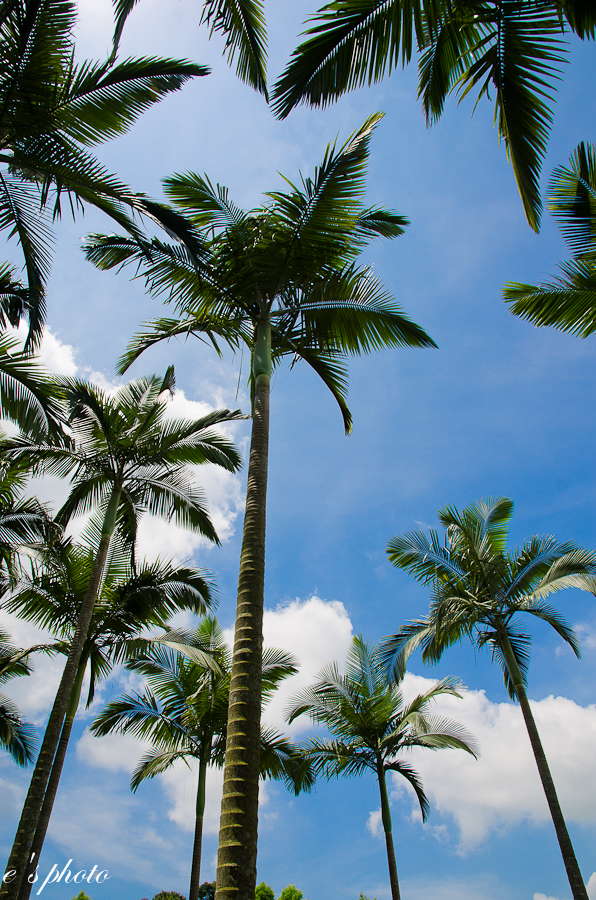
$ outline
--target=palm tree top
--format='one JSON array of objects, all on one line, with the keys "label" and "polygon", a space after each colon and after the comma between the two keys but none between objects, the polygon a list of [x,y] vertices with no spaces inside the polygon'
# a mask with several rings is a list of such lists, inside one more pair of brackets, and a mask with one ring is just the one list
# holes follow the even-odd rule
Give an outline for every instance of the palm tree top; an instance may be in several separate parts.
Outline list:
[{"label": "palm tree top", "polygon": [[366,354],[385,347],[436,347],[434,341],[400,309],[369,268],[356,265],[357,254],[375,237],[395,237],[402,234],[408,219],[393,211],[363,205],[370,136],[383,115],[379,112],[366,120],[340,147],[331,143],[313,177],[303,177],[299,185],[286,180],[288,190],[269,192],[264,206],[249,212],[242,211],[230,200],[227,189],[198,174],[177,175],[165,180],[166,195],[190,223],[182,243],[175,245],[126,237],[91,235],[85,246],[87,257],[103,270],[133,263],[153,294],[165,294],[181,314],[181,319],[161,318],[149,323],[146,331],[135,337],[118,365],[122,372],[147,348],[166,338],[195,334],[219,349],[218,339],[236,348],[245,342],[255,359],[255,334],[265,321],[270,329],[271,360],[274,367],[284,358],[302,359],[319,374],[339,404],[348,432],[352,422],[346,403],[347,375],[343,362],[346,356]]},{"label": "palm tree top", "polygon": [[443,716],[430,714],[429,710],[435,700],[441,696],[448,695],[460,698],[465,687],[456,677],[443,678],[423,693],[406,703],[403,692],[403,669],[394,680],[388,680],[380,645],[373,645],[358,635],[353,638],[342,676],[336,662],[321,669],[314,684],[304,690],[292,700],[287,710],[287,718],[291,722],[300,715],[308,714],[314,723],[325,726],[332,736],[332,740],[313,737],[301,748],[316,770],[329,778],[340,775],[357,776],[368,768],[378,774],[379,768],[396,771],[405,776],[417,793],[424,819],[430,809],[416,772],[401,757],[405,751],[418,747],[434,750],[452,748],[465,750],[475,756],[480,755],[475,742],[462,725]]},{"label": "palm tree top", "polygon": [[[97,507],[104,509],[113,490],[121,491],[118,526],[122,535],[134,546],[138,517],[145,512],[168,516],[182,526],[192,528],[218,543],[217,536],[205,509],[205,501],[201,491],[189,483],[189,467],[211,462],[233,472],[240,468],[241,460],[238,451],[232,443],[212,428],[218,424],[243,418],[241,411],[219,410],[193,421],[166,418],[167,403],[175,387],[174,371],[172,366],[163,378],[154,376],[136,379],[122,386],[112,395],[86,382],[73,379],[63,379],[64,394],[72,436],[69,444],[63,447],[21,436],[6,440],[1,444],[11,459],[29,463],[34,470],[72,479],[73,486],[69,497],[56,516],[56,521],[64,527],[72,516],[81,515]],[[101,528],[97,512],[91,522],[91,528]]]},{"label": "palm tree top", "polygon": [[432,528],[428,534],[418,531],[396,536],[388,543],[387,552],[393,565],[410,573],[419,581],[431,588],[431,604],[428,616],[403,626],[398,633],[385,642],[382,658],[399,673],[414,649],[421,645],[424,662],[437,662],[446,648],[468,636],[479,647],[488,645],[503,668],[505,681],[512,698],[515,693],[501,649],[503,634],[508,636],[525,683],[529,658],[530,636],[519,629],[518,614],[528,613],[550,624],[579,657],[580,651],[577,637],[565,618],[545,600],[551,594],[570,587],[596,592],[596,552],[583,549],[573,542],[560,542],[553,536],[533,536],[516,549],[507,549],[507,542],[514,505],[510,498],[490,497],[465,507],[461,512],[451,505],[438,511],[438,517],[445,530],[443,538]]}]

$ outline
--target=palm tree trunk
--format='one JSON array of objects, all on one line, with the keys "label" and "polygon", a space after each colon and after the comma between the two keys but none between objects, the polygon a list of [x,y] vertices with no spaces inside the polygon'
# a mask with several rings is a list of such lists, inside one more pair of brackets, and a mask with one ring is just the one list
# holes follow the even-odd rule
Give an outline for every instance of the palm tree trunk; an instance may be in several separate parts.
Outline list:
[{"label": "palm tree trunk", "polygon": [[228,717],[223,793],[221,809],[217,874],[216,900],[254,900],[256,881],[260,739],[263,603],[265,560],[266,500],[268,459],[270,375],[271,371],[270,342],[270,326],[265,323],[257,329],[253,366],[254,402],[246,504],[241,555]]},{"label": "palm tree trunk", "polygon": [[114,486],[104,519],[101,539],[84,600],[81,606],[77,626],[51,713],[46,728],[43,741],[32,777],[6,870],[7,876],[14,872],[11,880],[1,886],[0,900],[18,900],[20,888],[30,859],[31,847],[38,824],[41,810],[74,684],[97,597],[113,531],[120,499],[121,488]]},{"label": "palm tree trunk", "polygon": [[377,764],[377,774],[381,798],[381,809],[383,826],[385,835],[390,881],[392,900],[400,900],[400,895],[396,864],[392,833],[392,827],[388,797],[387,793],[385,771],[381,762]]},{"label": "palm tree trunk", "polygon": [[[68,708],[52,768],[38,822],[31,848],[30,858],[34,869],[39,861],[57,792],[74,720],[80,699],[82,685],[87,663],[86,654],[80,661]],[[18,900],[28,900],[33,886],[25,877],[21,883]]]},{"label": "palm tree trunk", "polygon": [[588,896],[558,799],[554,783],[530,706],[521,674],[508,637],[502,635],[502,645],[505,658],[520,705],[546,798],[553,822],[574,900],[588,900]]},{"label": "palm tree trunk", "polygon": [[199,775],[197,792],[196,811],[196,817],[190,885],[189,896],[189,900],[198,900],[198,893],[200,885],[200,876],[203,822],[205,803],[205,789],[207,766],[207,761],[201,758],[199,764]]}]

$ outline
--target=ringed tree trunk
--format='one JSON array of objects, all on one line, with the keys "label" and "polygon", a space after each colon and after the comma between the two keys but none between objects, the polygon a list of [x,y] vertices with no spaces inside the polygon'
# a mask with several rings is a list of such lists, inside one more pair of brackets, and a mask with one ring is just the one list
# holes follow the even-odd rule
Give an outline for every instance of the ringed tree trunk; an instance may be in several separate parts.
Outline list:
[{"label": "ringed tree trunk", "polygon": [[0,886],[0,900],[17,900],[30,858],[32,844],[39,822],[40,814],[58,745],[89,628],[114,528],[122,490],[122,485],[115,485],[112,491],[104,519],[100,543],[84,599],[79,614],[77,626],[44,736],[5,873],[6,882]]},{"label": "ringed tree trunk", "polygon": [[199,773],[196,806],[196,816],[190,886],[189,893],[189,900],[198,900],[198,893],[200,885],[201,851],[202,853],[202,836],[205,801],[206,774],[207,772],[208,760],[203,752],[199,761]]},{"label": "ringed tree trunk", "polygon": [[540,777],[555,829],[572,893],[573,900],[589,900],[565,821],[559,802],[554,783],[532,712],[525,688],[522,676],[507,635],[502,633],[501,638],[504,657],[519,701]]},{"label": "ringed tree trunk", "polygon": [[216,888],[216,900],[255,900],[257,846],[262,662],[262,632],[265,556],[266,504],[269,428],[269,407],[271,364],[271,340],[270,323],[266,321],[257,325],[253,363],[254,402],[246,503],[241,554],[234,645],[229,699],[223,794],[221,810]]},{"label": "ringed tree trunk", "polygon": [[385,836],[388,862],[392,900],[400,900],[400,895],[396,864],[393,841],[391,817],[387,791],[385,770],[381,761],[377,762],[377,774],[381,798],[381,806],[382,820]]},{"label": "ringed tree trunk", "polygon": [[[84,676],[88,660],[85,653],[80,661],[72,691],[57,750],[54,759],[37,826],[32,844],[30,856],[32,873],[38,863],[51,816],[76,713],[78,708]],[[26,877],[22,879],[18,900],[28,900],[33,886]]]}]

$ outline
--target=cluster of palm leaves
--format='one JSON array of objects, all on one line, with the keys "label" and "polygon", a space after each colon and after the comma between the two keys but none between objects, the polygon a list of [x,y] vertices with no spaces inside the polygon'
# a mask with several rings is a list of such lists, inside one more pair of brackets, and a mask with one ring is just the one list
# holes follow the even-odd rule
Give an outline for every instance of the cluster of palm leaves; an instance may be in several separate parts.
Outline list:
[{"label": "cluster of palm leaves", "polygon": [[[358,256],[374,238],[397,238],[409,223],[400,213],[363,203],[370,139],[381,114],[373,115],[340,146],[331,143],[313,176],[290,181],[255,210],[239,210],[225,189],[200,173],[175,174],[163,182],[169,205],[153,201],[120,182],[88,149],[126,132],[144,110],[207,69],[186,61],[151,58],[117,60],[122,31],[137,0],[114,0],[115,24],[112,52],[104,61],[74,63],[75,0],[4,0],[0,4],[0,227],[19,244],[26,279],[9,262],[0,265],[0,328],[29,323],[25,349],[6,331],[0,338],[0,407],[22,433],[3,442],[0,481],[0,585],[5,609],[51,631],[56,640],[43,650],[66,657],[63,675],[43,739],[8,866],[19,876],[0,888],[1,900],[28,900],[27,862],[43,844],[86,672],[90,678],[88,706],[97,682],[121,662],[146,678],[146,692],[115,701],[95,720],[94,732],[127,731],[152,742],[133,777],[133,789],[180,759],[197,760],[197,811],[190,898],[198,898],[206,766],[224,765],[217,900],[254,900],[259,777],[282,778],[294,790],[308,789],[317,773],[329,777],[373,770],[379,785],[393,899],[400,898],[385,775],[399,773],[414,787],[424,818],[429,805],[417,774],[399,754],[409,747],[475,749],[473,741],[458,724],[427,715],[430,702],[445,693],[458,696],[459,684],[448,678],[406,705],[401,692],[406,659],[417,645],[430,662],[463,636],[490,648],[503,667],[506,687],[523,709],[575,900],[587,899],[525,691],[529,639],[515,624],[519,611],[543,618],[577,651],[574,634],[544,597],[567,586],[593,590],[594,555],[575,547],[534,539],[514,554],[506,551],[508,500],[440,512],[447,537],[408,535],[390,543],[390,559],[433,589],[430,617],[403,627],[383,648],[355,639],[343,675],[332,665],[290,706],[290,720],[304,712],[329,729],[332,740],[314,738],[298,751],[284,737],[261,727],[262,705],[281,680],[297,670],[294,659],[262,647],[266,504],[271,374],[283,361],[304,362],[316,372],[339,405],[346,433],[353,424],[347,404],[347,358],[391,347],[435,347],[429,335],[408,317]],[[142,514],[156,514],[218,542],[193,467],[209,462],[236,472],[239,453],[212,428],[241,416],[224,409],[195,422],[172,421],[165,415],[174,377],[136,379],[112,396],[79,380],[51,380],[30,355],[42,337],[52,252],[52,219],[89,203],[99,208],[124,230],[124,235],[92,235],[85,245],[88,258],[102,270],[131,264],[151,292],[172,304],[176,315],[147,322],[120,359],[121,373],[148,348],[165,339],[194,336],[217,349],[249,350],[252,427],[234,648],[231,654],[213,617],[191,632],[170,632],[166,622],[178,609],[203,614],[214,605],[214,585],[204,571],[163,560],[150,564],[137,560],[137,531]],[[298,102],[323,105],[359,85],[376,81],[419,51],[419,93],[429,123],[441,117],[448,94],[487,96],[494,89],[497,132],[504,139],[529,223],[537,230],[541,211],[539,180],[568,29],[583,39],[596,36],[595,9],[575,0],[334,0],[312,16],[306,38],[272,91],[274,111],[285,117]],[[596,169],[594,147],[580,145],[567,168],[555,172],[548,199],[574,256],[555,285],[509,285],[505,290],[516,314],[586,336],[594,330],[594,257]],[[225,39],[225,52],[242,79],[267,97],[265,24],[261,0],[204,0],[200,21]],[[1,697],[0,741],[20,765],[33,761],[35,734],[11,702]],[[22,499],[27,477],[43,473],[70,479],[70,497],[54,517],[35,500]],[[20,650],[0,635],[0,679],[28,674],[34,648]],[[79,543],[66,536],[73,517],[91,516]],[[148,220],[166,230],[154,238],[144,232]],[[166,630],[159,639],[147,637],[156,626]]]}]

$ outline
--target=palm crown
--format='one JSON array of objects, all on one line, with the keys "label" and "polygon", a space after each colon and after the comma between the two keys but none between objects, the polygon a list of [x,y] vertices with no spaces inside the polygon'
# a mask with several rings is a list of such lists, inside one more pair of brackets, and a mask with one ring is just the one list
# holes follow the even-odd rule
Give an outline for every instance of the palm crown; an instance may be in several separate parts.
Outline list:
[{"label": "palm crown", "polygon": [[196,334],[218,346],[218,337],[235,346],[246,342],[253,356],[253,373],[269,347],[258,347],[260,329],[270,328],[269,346],[273,367],[286,357],[305,360],[324,381],[340,405],[347,431],[352,421],[345,401],[347,378],[341,359],[344,355],[367,353],[385,346],[436,346],[425,332],[404,315],[368,268],[357,266],[355,261],[362,248],[376,236],[395,237],[403,232],[407,219],[386,209],[366,208],[362,201],[370,134],[381,116],[373,116],[339,148],[330,145],[313,178],[303,178],[301,187],[288,182],[290,191],[269,193],[270,203],[247,214],[233,204],[225,187],[213,186],[206,177],[193,174],[166,179],[166,193],[195,229],[185,246],[166,244],[158,240],[140,244],[134,238],[93,236],[86,245],[87,256],[105,270],[128,262],[140,266],[150,291],[174,301],[183,318],[175,320],[162,318],[150,323],[150,331],[135,338],[122,360],[122,370],[152,344],[174,336]]},{"label": "palm crown", "polygon": [[194,421],[166,419],[167,399],[174,386],[174,374],[171,368],[164,378],[140,378],[119,388],[113,396],[82,381],[68,380],[64,382],[68,419],[74,437],[68,446],[57,446],[22,436],[5,441],[4,446],[12,459],[30,463],[33,470],[71,479],[72,488],[69,497],[57,514],[56,521],[64,526],[72,516],[83,514],[94,508],[106,512],[110,500],[117,494],[118,504],[116,526],[133,550],[139,517],[146,512],[164,516],[217,542],[218,538],[209,518],[202,493],[191,485],[189,466],[213,463],[233,472],[240,466],[240,457],[232,443],[211,429],[216,424],[241,418],[241,412],[218,411]]},{"label": "palm crown", "polygon": [[[391,562],[431,588],[431,605],[428,617],[403,626],[385,645],[385,658],[398,667],[417,646],[421,646],[424,661],[433,663],[438,661],[446,648],[468,636],[478,647],[488,646],[503,670],[505,684],[511,696],[516,697],[517,688],[511,667],[516,664],[525,687],[529,660],[530,636],[521,630],[518,621],[519,614],[526,613],[550,624],[579,656],[579,645],[574,633],[563,616],[545,600],[551,594],[572,586],[591,590],[596,554],[570,542],[560,543],[552,536],[533,536],[519,548],[507,550],[509,525],[513,512],[513,502],[506,498],[490,498],[467,507],[461,513],[451,506],[438,511],[439,520],[446,530],[444,540],[433,530],[427,535],[419,531],[395,537],[388,544],[387,551]],[[508,643],[515,659],[508,658]]]}]

